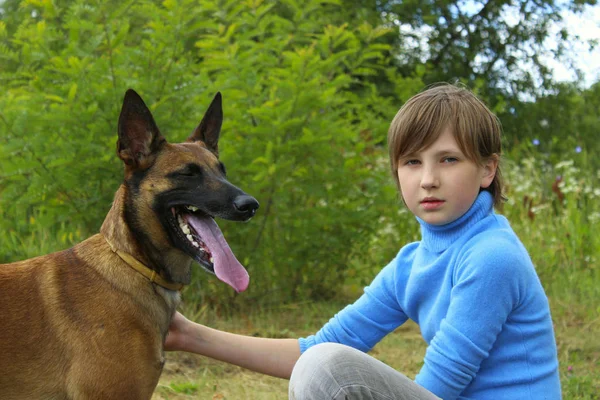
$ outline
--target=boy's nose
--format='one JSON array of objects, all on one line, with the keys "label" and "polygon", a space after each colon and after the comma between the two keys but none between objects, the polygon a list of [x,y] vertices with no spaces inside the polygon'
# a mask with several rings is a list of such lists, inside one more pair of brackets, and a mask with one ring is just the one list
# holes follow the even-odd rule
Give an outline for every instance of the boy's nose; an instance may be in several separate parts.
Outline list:
[{"label": "boy's nose", "polygon": [[432,168],[424,168],[423,170],[423,174],[421,178],[421,187],[425,189],[429,189],[437,187],[439,187],[439,179],[438,175],[434,169]]}]

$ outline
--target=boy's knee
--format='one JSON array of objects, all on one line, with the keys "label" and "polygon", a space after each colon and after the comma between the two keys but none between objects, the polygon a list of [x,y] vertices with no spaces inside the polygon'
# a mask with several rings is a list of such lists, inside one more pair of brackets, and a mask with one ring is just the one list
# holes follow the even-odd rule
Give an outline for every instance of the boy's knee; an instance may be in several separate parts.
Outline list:
[{"label": "boy's knee", "polygon": [[312,398],[318,393],[324,396],[332,396],[332,394],[328,393],[328,389],[337,385],[336,373],[341,371],[340,364],[348,361],[348,358],[352,358],[352,353],[358,351],[349,347],[335,343],[323,343],[314,346],[303,353],[294,367],[290,378],[289,391],[290,399],[298,400]]}]

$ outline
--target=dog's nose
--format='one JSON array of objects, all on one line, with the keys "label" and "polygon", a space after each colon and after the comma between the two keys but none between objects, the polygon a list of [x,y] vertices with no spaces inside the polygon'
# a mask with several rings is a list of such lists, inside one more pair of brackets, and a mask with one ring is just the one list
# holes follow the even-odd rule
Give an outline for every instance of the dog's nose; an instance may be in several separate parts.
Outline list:
[{"label": "dog's nose", "polygon": [[257,200],[251,196],[247,195],[240,195],[235,198],[234,202],[234,206],[237,211],[241,213],[246,214],[250,217],[254,215],[256,211],[259,207],[259,204]]}]

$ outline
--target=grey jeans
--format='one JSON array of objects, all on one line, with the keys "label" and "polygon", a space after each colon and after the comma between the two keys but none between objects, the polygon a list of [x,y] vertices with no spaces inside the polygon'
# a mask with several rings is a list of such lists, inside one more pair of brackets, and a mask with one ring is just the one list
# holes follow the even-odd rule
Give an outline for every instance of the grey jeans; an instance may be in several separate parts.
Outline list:
[{"label": "grey jeans", "polygon": [[324,343],[313,346],[301,355],[292,372],[289,387],[289,400],[338,400],[361,399],[386,400],[439,400],[436,396],[389,366],[367,354],[350,347],[334,343]]}]

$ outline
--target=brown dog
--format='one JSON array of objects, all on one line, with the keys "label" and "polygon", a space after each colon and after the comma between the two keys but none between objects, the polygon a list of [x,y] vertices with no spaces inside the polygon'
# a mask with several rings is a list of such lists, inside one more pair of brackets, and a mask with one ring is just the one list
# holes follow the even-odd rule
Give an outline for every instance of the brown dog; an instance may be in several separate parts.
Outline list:
[{"label": "brown dog", "polygon": [[212,217],[243,221],[250,219],[258,208],[258,202],[227,181],[223,164],[219,161],[217,145],[222,121],[221,95],[217,94],[201,122],[185,143],[169,144],[160,133],[148,108],[133,90],[126,93],[119,119],[117,153],[125,165],[124,181],[116,193],[114,202],[98,234],[67,250],[11,264],[0,265],[0,399],[150,399],[164,365],[163,345],[171,318],[180,299],[179,289],[190,282],[193,260],[238,291],[246,290],[249,276],[232,253]]}]

